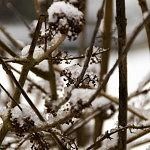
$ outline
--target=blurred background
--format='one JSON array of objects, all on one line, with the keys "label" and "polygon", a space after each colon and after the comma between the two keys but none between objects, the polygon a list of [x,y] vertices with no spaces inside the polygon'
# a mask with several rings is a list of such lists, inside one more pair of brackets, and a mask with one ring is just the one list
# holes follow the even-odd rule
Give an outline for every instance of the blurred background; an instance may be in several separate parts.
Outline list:
[{"label": "blurred background", "polygon": [[[6,27],[9,32],[13,36],[18,40],[23,41],[25,44],[30,43],[29,35],[29,31],[26,26],[25,26],[21,20],[22,17],[27,23],[29,25],[31,24],[33,20],[37,19],[36,16],[34,6],[34,0],[0,0],[0,24]],[[67,42],[67,46],[72,47],[73,49],[78,47],[79,48],[88,46],[92,35],[95,23],[97,18],[96,19],[97,12],[101,5],[102,0],[86,0],[85,14],[86,16],[86,24],[84,32],[77,41],[73,42]],[[127,26],[127,35],[129,36],[132,31],[136,25],[137,24],[142,20],[142,14],[141,9],[138,3],[138,0],[126,0],[126,6]],[[137,39],[136,40],[136,48],[139,48],[139,44],[141,46],[147,46],[147,43],[145,31],[144,29],[139,35]],[[115,2],[114,4],[114,10],[113,29],[116,30],[115,19]],[[148,6],[150,9],[150,1],[148,0],[147,1]],[[117,31],[114,32],[114,37],[116,36],[115,35]],[[50,2],[51,4],[51,0],[46,0]],[[39,1],[44,2],[44,0]],[[2,34],[1,37],[2,39]]]}]

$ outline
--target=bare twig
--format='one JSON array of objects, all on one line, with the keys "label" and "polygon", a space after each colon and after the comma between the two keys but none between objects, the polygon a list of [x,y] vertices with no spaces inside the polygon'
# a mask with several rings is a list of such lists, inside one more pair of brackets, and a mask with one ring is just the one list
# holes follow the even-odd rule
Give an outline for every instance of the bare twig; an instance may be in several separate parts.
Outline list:
[{"label": "bare twig", "polygon": [[97,21],[94,31],[91,41],[90,46],[86,53],[86,57],[84,63],[83,68],[79,76],[77,81],[74,85],[74,87],[78,87],[83,78],[86,71],[88,67],[89,62],[92,55],[93,49],[94,44],[95,40],[99,27],[101,23],[101,21],[103,17],[103,12],[104,4],[105,0],[103,0],[102,5],[98,12],[97,17]]},{"label": "bare twig", "polygon": [[[72,88],[71,91],[75,88],[79,86],[80,83],[83,79],[85,73],[88,67],[89,63],[90,60],[93,52],[93,48],[95,41],[96,36],[100,25],[101,23],[101,21],[103,17],[103,11],[105,0],[103,0],[102,4],[98,12],[97,16],[97,20],[93,35],[91,40],[90,47],[87,49],[86,54],[85,60],[84,63],[83,68],[79,76],[78,77],[76,82]],[[68,94],[65,98],[65,102],[68,101],[71,96],[71,92],[68,92]]]},{"label": "bare twig", "polygon": [[53,131],[49,131],[51,136],[54,140],[58,146],[60,150],[68,150],[65,145],[61,142],[57,136]]},{"label": "bare twig", "polygon": [[15,100],[14,98],[13,100],[13,98],[10,94],[4,87],[0,82],[0,86],[5,92],[11,100],[15,102],[15,103],[19,108],[22,112],[22,109],[19,105]]},{"label": "bare twig", "polygon": [[129,144],[128,148],[131,148],[129,149],[134,148],[136,148],[134,147],[140,146],[144,144],[150,143],[150,139],[148,138],[147,140],[147,138],[143,140],[140,139],[139,141]]},{"label": "bare twig", "polygon": [[3,33],[9,40],[12,44],[14,46],[18,49],[19,49],[19,50],[23,48],[13,37],[9,34],[3,26],[0,26],[0,29]]},{"label": "bare twig", "polygon": [[140,95],[144,95],[148,93],[150,90],[150,88],[147,89],[146,89],[139,91],[137,90],[132,93],[128,96],[128,100],[129,100],[135,97]]},{"label": "bare twig", "polygon": [[[22,94],[25,98],[31,107],[37,115],[41,121],[46,121],[44,119],[38,110],[32,102],[31,100],[23,89],[19,83],[16,79],[12,72],[11,71],[6,64],[1,58],[0,61],[3,67],[6,72],[11,78],[14,82],[19,90],[20,90]],[[15,103],[17,103],[16,100]]]},{"label": "bare twig", "polygon": [[[106,74],[107,74],[109,61],[109,57],[111,48],[112,30],[112,26],[113,10],[113,0],[109,1],[110,0],[106,0],[105,4],[104,21],[104,27],[102,35],[102,48],[106,49],[110,49],[109,50],[102,54],[100,66],[100,78],[99,82],[101,82]],[[96,141],[97,137],[101,134],[102,130],[103,121],[101,117],[102,116],[97,116],[95,119],[94,136],[94,141]],[[106,91],[107,90],[106,87],[102,90]]]},{"label": "bare twig", "polygon": [[[29,50],[29,54],[28,57],[31,62],[24,65],[19,79],[19,82],[15,79],[11,71],[9,72],[13,80],[15,81],[16,85],[18,85],[15,90],[13,98],[17,101],[15,102],[19,102],[19,100],[21,93],[21,91],[24,95],[25,96],[27,95],[23,89],[22,87],[24,86],[29,70],[30,70],[33,59],[32,57],[36,44],[37,41],[39,36],[40,30],[40,29],[42,29],[37,26],[36,29],[32,42],[32,44]],[[3,122],[3,125],[0,131],[0,144],[1,144],[6,135],[10,128],[10,122],[9,117],[10,119],[10,113]],[[37,114],[40,118],[40,119],[44,121],[44,119],[41,115],[37,109],[34,105],[32,105],[32,101],[29,99],[28,99],[29,97],[28,96],[26,97],[28,100],[33,107],[33,108],[35,107],[35,110]],[[5,65],[5,62],[1,59],[0,59],[2,64],[4,65],[2,66],[7,66],[5,68],[8,72],[9,70],[8,68],[7,65]],[[37,25],[41,26],[42,24],[42,22],[41,17],[38,22],[41,22],[37,24]],[[12,103],[12,107],[16,106],[15,105],[15,103]]]},{"label": "bare twig", "polygon": [[[92,111],[91,115],[87,115],[89,116],[85,118],[82,120],[78,120],[80,121],[74,124],[68,129],[64,132],[65,134],[70,135],[71,134],[83,126],[96,116],[98,115],[102,116],[102,113],[107,110],[111,108],[112,106],[113,108],[113,105],[109,103],[110,104],[107,104],[99,108],[93,112]],[[110,116],[109,114],[109,117],[113,115],[112,114],[114,114],[115,110],[114,108],[114,110]]]},{"label": "bare twig", "polygon": [[[47,92],[39,85],[32,80],[33,79],[27,78],[27,81],[31,82],[33,86],[34,86],[39,90],[45,94],[47,95],[49,93]],[[13,67],[9,65],[8,65],[10,68],[19,74],[20,74],[22,73]]]},{"label": "bare twig", "polygon": [[141,129],[139,130],[148,129],[149,131],[150,125],[150,124],[146,125],[142,125],[140,126],[132,125],[128,125],[124,127],[120,127],[116,129],[111,129],[110,131],[106,131],[104,135],[101,136],[99,140],[89,147],[86,149],[89,150],[95,148],[99,148],[99,146],[100,142],[106,139],[110,139],[111,140],[112,139],[111,136],[112,135],[116,133],[123,131],[121,130],[125,130],[130,129],[128,130],[135,129]]},{"label": "bare twig", "polygon": [[[148,120],[148,118],[147,118],[143,115],[137,111],[135,110],[137,109],[133,109],[135,108],[129,105],[128,107],[128,111],[129,111],[138,117],[143,120]],[[103,92],[101,92],[101,95],[113,102],[118,105],[119,104],[119,100],[118,99],[107,94]]]},{"label": "bare twig", "polygon": [[14,57],[17,57],[17,54],[10,49],[4,42],[0,40],[0,47],[9,54]]},{"label": "bare twig", "polygon": [[60,35],[59,39],[55,42],[57,43],[52,44],[50,48],[39,58],[36,60],[35,61],[35,65],[39,64],[40,62],[48,58],[51,53],[65,40],[66,36],[67,35]]}]

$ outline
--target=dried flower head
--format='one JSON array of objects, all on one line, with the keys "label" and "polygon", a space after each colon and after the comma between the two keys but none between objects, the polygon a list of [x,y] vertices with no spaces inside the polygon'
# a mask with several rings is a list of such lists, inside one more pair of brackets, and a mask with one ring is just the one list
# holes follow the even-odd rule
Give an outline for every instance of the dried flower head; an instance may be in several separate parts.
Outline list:
[{"label": "dried flower head", "polygon": [[84,17],[83,13],[76,8],[72,5],[63,1],[61,2],[54,2],[48,10],[48,16],[49,14],[48,20],[50,29],[53,36],[58,33],[64,34],[67,35],[68,39],[71,40],[71,39],[75,40],[80,32],[81,32],[82,28],[84,24]]}]

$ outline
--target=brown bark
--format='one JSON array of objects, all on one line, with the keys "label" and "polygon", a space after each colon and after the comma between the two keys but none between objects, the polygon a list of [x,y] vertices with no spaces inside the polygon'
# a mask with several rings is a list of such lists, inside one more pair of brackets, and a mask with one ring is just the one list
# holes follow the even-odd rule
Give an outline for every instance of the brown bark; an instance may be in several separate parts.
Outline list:
[{"label": "brown bark", "polygon": [[[119,64],[119,111],[118,122],[119,120],[118,126],[122,126],[123,127],[127,125],[127,99],[128,95],[127,88],[127,57],[123,58]],[[125,0],[116,0],[116,21],[118,32],[118,55],[121,56],[122,52],[126,42],[126,22],[125,5]],[[127,134],[126,130],[124,130],[118,133],[118,149],[121,150],[126,150],[126,144]]]}]

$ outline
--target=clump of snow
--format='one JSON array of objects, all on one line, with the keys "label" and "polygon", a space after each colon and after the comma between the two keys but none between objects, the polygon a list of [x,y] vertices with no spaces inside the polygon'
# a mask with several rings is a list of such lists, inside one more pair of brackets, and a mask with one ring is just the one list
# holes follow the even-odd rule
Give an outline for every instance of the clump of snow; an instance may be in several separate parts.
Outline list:
[{"label": "clump of snow", "polygon": [[54,116],[50,113],[49,115],[48,113],[48,123],[50,123],[51,124],[60,120],[63,118],[64,118],[68,115],[70,114],[71,107],[70,102],[68,102],[63,105],[61,107],[58,111],[56,116]]},{"label": "clump of snow", "polygon": [[63,105],[61,107],[58,111],[57,113],[57,117],[60,118],[63,116],[63,117],[67,116],[71,109],[71,107],[70,102],[68,102]]},{"label": "clump of snow", "polygon": [[[34,59],[37,59],[42,56],[40,55],[43,55],[44,53],[44,51],[42,47],[40,46],[36,46],[34,51],[33,56]],[[26,57],[28,56],[29,50],[31,45],[28,45],[24,47],[21,52],[21,57],[25,58]]]},{"label": "clump of snow", "polygon": [[[78,19],[82,18],[83,17],[83,13],[76,8],[72,5],[68,3],[66,3],[63,1],[61,2],[54,2],[48,10],[49,20],[49,22],[56,22],[56,14],[59,14],[64,13],[67,17],[71,19],[71,18]],[[66,21],[65,18],[64,21]],[[62,19],[61,21],[63,21]]]},{"label": "clump of snow", "polygon": [[31,107],[24,104],[20,104],[21,109],[22,107],[22,111],[17,107],[19,106],[15,106],[15,107],[11,109],[11,120],[17,119],[17,121],[21,124],[19,125],[23,125],[24,121],[24,119],[28,117],[32,120],[33,120],[35,125],[40,125],[41,122],[38,117],[33,110],[32,108],[31,110]]},{"label": "clump of snow", "polygon": [[[60,74],[62,77],[64,81],[64,82],[66,85],[68,87],[74,84],[76,84],[74,83],[78,80],[77,79],[79,76],[82,70],[82,68],[79,64],[75,64],[68,67],[65,67],[63,71]],[[79,86],[82,88],[85,87],[85,88],[89,87],[94,88],[98,85],[98,76],[89,69],[87,69],[86,74],[84,76],[83,80],[80,84]]]},{"label": "clump of snow", "polygon": [[73,37],[73,40],[75,40],[80,32],[81,32],[84,22],[84,17],[83,13],[71,4],[67,2],[61,1],[57,2],[55,2],[49,7],[48,12],[48,20],[51,32],[51,33],[53,36],[58,33],[65,34],[69,39],[70,41]]}]

